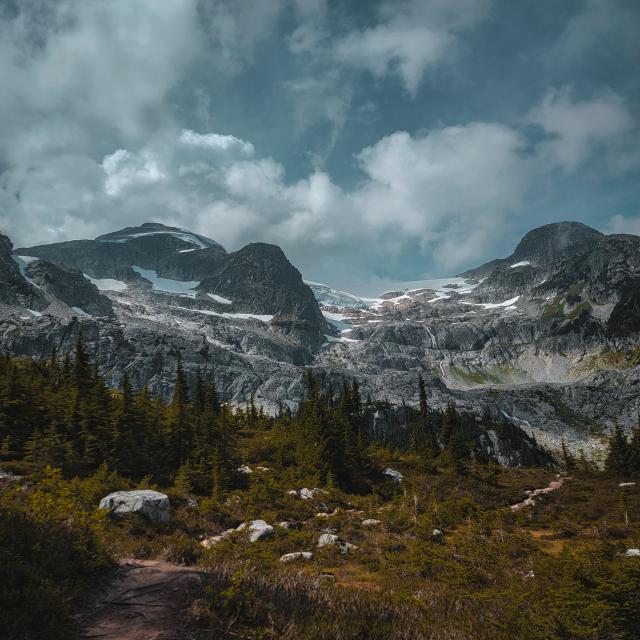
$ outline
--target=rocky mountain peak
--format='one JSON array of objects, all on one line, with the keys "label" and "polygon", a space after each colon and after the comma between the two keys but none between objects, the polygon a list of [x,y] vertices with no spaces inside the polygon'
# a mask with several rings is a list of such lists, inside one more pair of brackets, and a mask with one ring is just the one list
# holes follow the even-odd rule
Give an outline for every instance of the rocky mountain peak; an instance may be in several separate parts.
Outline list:
[{"label": "rocky mountain peak", "polygon": [[100,242],[121,243],[126,243],[159,236],[183,243],[187,246],[186,250],[193,249],[204,249],[212,247],[223,249],[222,245],[212,239],[178,227],[174,227],[155,222],[147,222],[135,227],[129,227],[96,237],[96,241]]},{"label": "rocky mountain peak", "polygon": [[582,223],[569,221],[563,221],[542,226],[529,231],[520,241],[511,257],[512,261],[520,261],[527,260],[534,261],[540,264],[546,264],[562,258],[581,254],[593,249],[604,236],[602,233]]}]

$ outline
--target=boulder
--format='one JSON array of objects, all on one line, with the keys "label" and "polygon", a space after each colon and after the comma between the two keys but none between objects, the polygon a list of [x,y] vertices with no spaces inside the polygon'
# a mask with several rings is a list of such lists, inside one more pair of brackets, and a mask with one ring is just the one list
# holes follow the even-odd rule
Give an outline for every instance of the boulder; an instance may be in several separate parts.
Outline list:
[{"label": "boulder", "polygon": [[625,551],[624,555],[627,557],[640,557],[640,549],[636,548],[630,548]]},{"label": "boulder", "polygon": [[287,563],[298,561],[310,561],[313,557],[313,552],[293,552],[285,554],[280,558],[280,562]]},{"label": "boulder", "polygon": [[237,527],[236,531],[248,531],[248,539],[252,543],[266,538],[272,536],[274,532],[274,527],[265,522],[264,520],[258,519],[247,523],[243,523]]},{"label": "boulder", "polygon": [[390,468],[386,468],[383,472],[384,475],[388,476],[398,483],[402,482],[404,480],[404,476],[400,472]]},{"label": "boulder", "polygon": [[318,541],[318,547],[331,546],[338,544],[339,540],[338,536],[333,534],[326,533],[321,535]]},{"label": "boulder", "polygon": [[229,539],[236,530],[234,529],[228,529],[222,533],[203,540],[200,545],[207,549],[212,547],[216,545]]},{"label": "boulder", "polygon": [[285,529],[299,529],[301,528],[301,524],[299,522],[291,521],[283,521],[278,523],[278,526]]},{"label": "boulder", "polygon": [[136,490],[132,491],[119,491],[112,493],[101,499],[99,504],[99,508],[109,510],[112,514],[119,515],[127,513],[138,513],[154,524],[167,523],[170,519],[170,505],[168,496],[162,493],[151,490]]},{"label": "boulder", "polygon": [[252,474],[252,469],[247,465],[243,465],[237,468],[237,472],[245,475]]},{"label": "boulder", "polygon": [[362,521],[362,525],[365,526],[376,526],[382,523],[380,522],[382,521],[375,519],[366,519]]},{"label": "boulder", "polygon": [[314,498],[318,494],[323,492],[320,489],[316,488],[313,489],[303,488],[299,491],[299,496],[301,499],[306,500]]},{"label": "boulder", "polygon": [[318,543],[318,547],[333,546],[338,546],[342,554],[346,554],[358,548],[357,546],[347,542],[340,540],[338,536],[334,534],[329,533],[325,533],[320,536]]}]

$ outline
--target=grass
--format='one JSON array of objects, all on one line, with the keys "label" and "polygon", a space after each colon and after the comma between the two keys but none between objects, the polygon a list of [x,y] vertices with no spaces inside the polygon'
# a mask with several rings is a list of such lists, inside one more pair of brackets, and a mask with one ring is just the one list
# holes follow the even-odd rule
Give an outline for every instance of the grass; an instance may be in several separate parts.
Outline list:
[{"label": "grass", "polygon": [[564,319],[564,303],[561,297],[556,297],[553,302],[549,303],[544,306],[541,314],[540,319],[545,322],[550,322],[554,320],[560,320]]},{"label": "grass", "polygon": [[[93,578],[109,566],[109,557],[164,557],[174,562],[197,565],[205,572],[201,590],[190,609],[189,638],[203,638],[408,639],[439,638],[453,639],[572,638],[591,640],[634,638],[640,563],[619,555],[626,548],[640,546],[640,489],[619,489],[620,478],[576,473],[559,491],[540,498],[534,506],[513,513],[507,506],[524,498],[525,490],[546,486],[556,474],[544,469],[493,469],[472,463],[467,475],[457,475],[444,469],[424,474],[416,457],[379,448],[370,450],[378,466],[399,469],[407,479],[401,486],[383,477],[371,479],[368,492],[354,494],[329,486],[318,500],[302,500],[287,494],[288,489],[316,485],[284,455],[289,445],[286,432],[242,429],[243,461],[255,469],[243,486],[217,500],[167,488],[172,504],[172,522],[155,527],[136,517],[113,520],[94,510],[100,497],[114,487],[131,485],[104,470],[86,480],[66,480],[54,472],[32,477],[26,486],[6,485],[0,489],[0,506],[32,521],[27,527],[0,524],[1,550],[20,544],[27,569],[45,584],[52,579],[66,590],[45,594],[29,582],[22,582],[46,610],[60,612],[55,620],[38,613],[51,626],[46,638],[68,638],[68,617],[79,607],[78,591],[91,588]],[[199,540],[257,516],[273,524],[283,519],[301,522],[300,530],[275,529],[273,537],[251,545],[239,535],[206,551]],[[328,528],[359,548],[345,555],[333,547],[317,548],[318,537]],[[314,552],[313,561],[285,566],[278,559],[285,553],[304,550]],[[27,625],[30,634],[7,634],[7,638],[40,637]],[[26,548],[42,549],[30,565]],[[380,526],[363,527],[365,517],[381,520]],[[431,537],[434,527],[444,532],[442,541]],[[323,509],[336,513],[327,519],[316,516]],[[77,549],[73,554],[59,555],[63,549]],[[270,471],[256,472],[257,465],[268,467]]]}]

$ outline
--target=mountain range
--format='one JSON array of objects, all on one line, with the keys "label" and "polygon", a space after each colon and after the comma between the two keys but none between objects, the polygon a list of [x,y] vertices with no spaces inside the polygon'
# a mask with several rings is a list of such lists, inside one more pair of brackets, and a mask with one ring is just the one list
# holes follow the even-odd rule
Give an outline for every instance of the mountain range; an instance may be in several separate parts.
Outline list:
[{"label": "mountain range", "polygon": [[629,235],[605,235],[578,222],[559,222],[527,232],[510,257],[495,260],[450,278],[420,281],[370,299],[305,280],[277,246],[257,242],[230,253],[212,239],[178,228],[150,222],[96,238],[15,249],[7,236],[0,235],[0,347],[13,354],[47,359],[53,350],[71,352],[79,335],[86,341],[102,374],[115,386],[126,370],[133,384],[169,397],[179,357],[188,376],[194,377],[198,369],[211,374],[226,401],[240,404],[252,397],[269,411],[283,403],[294,407],[302,396],[304,369],[310,369],[334,387],[356,377],[364,394],[386,402],[386,409],[375,413],[376,428],[384,428],[395,408],[417,402],[417,374],[426,378],[430,405],[441,408],[451,403],[478,414],[487,412],[522,427],[548,447],[557,448],[563,438],[571,447],[598,458],[606,435],[616,422],[628,429],[637,422],[640,349],[640,237]]}]

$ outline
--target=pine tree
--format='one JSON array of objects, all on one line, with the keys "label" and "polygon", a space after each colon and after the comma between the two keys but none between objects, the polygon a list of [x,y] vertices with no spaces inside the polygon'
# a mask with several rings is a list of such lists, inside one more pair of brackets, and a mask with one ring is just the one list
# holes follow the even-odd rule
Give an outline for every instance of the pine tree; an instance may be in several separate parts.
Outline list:
[{"label": "pine tree", "polygon": [[426,389],[423,377],[420,374],[418,379],[419,401],[419,413],[417,423],[414,425],[412,437],[412,446],[413,450],[426,460],[431,459],[439,454],[439,450],[438,443],[435,434],[431,412],[428,406],[427,400]]},{"label": "pine tree", "polygon": [[562,456],[566,472],[567,471],[573,471],[576,467],[576,463],[575,459],[569,450],[563,437],[561,441],[561,446]]},{"label": "pine tree", "polygon": [[173,398],[166,412],[166,422],[168,434],[174,456],[173,462],[179,465],[186,461],[188,452],[192,443],[192,422],[190,418],[190,410],[188,388],[180,356],[178,356],[174,391]]},{"label": "pine tree", "polygon": [[610,439],[607,458],[605,464],[605,468],[609,473],[616,474],[625,475],[629,473],[629,445],[622,429],[619,425],[616,425],[613,435]]},{"label": "pine tree", "polygon": [[629,473],[635,475],[640,473],[640,416],[639,421],[632,431],[628,449],[628,469]]}]

